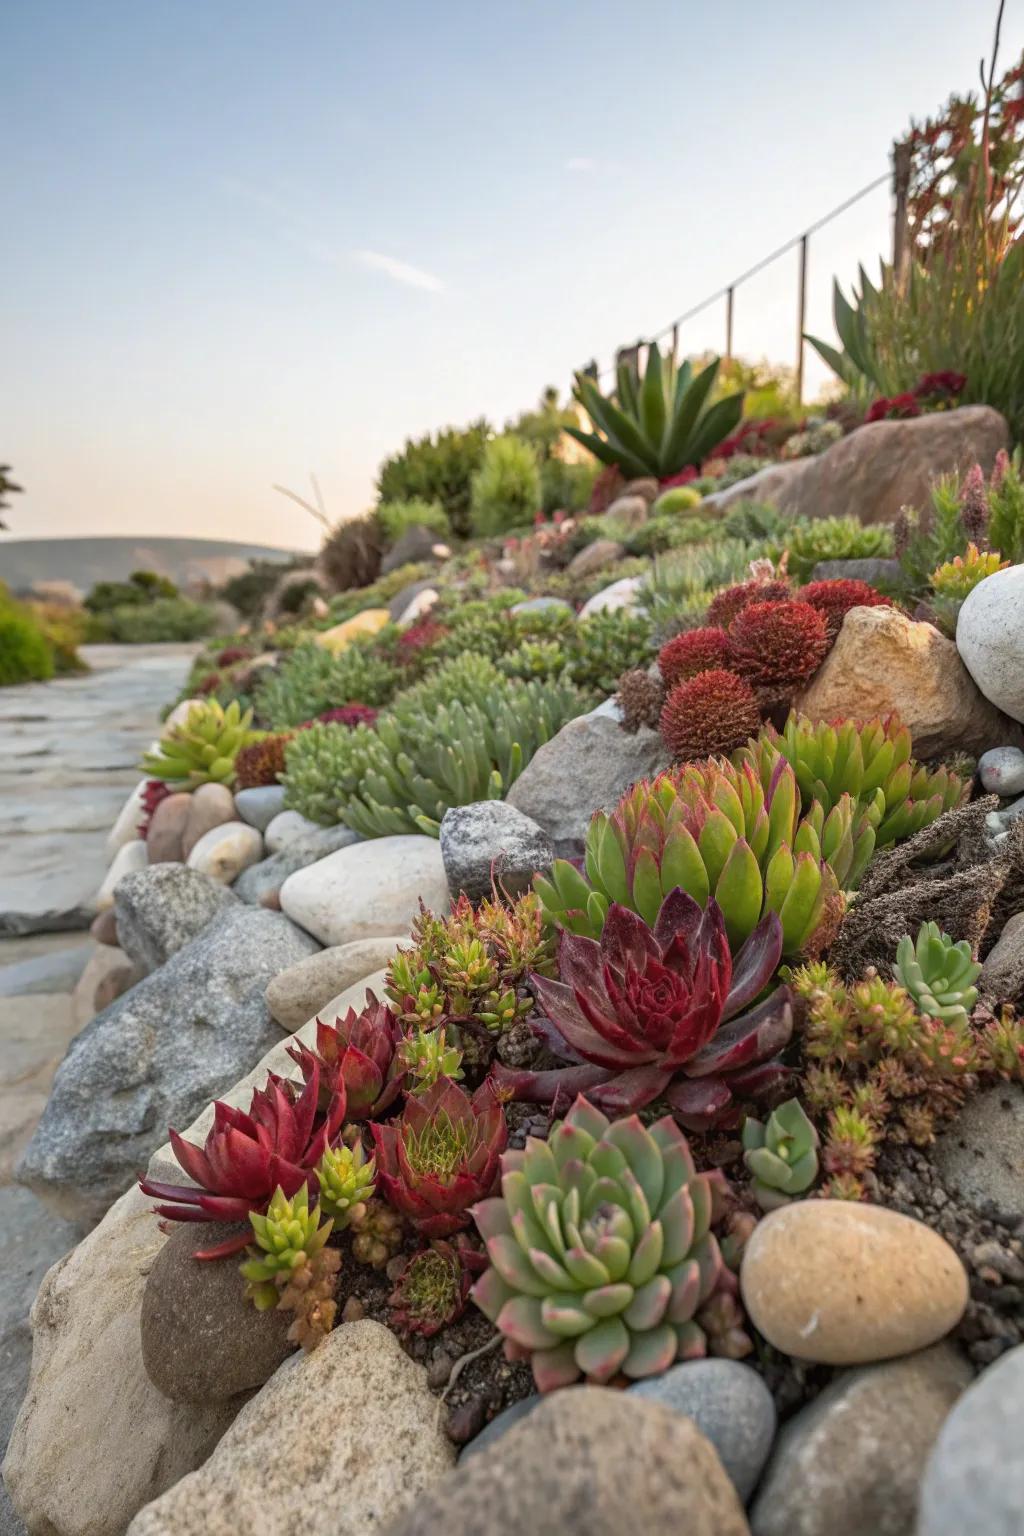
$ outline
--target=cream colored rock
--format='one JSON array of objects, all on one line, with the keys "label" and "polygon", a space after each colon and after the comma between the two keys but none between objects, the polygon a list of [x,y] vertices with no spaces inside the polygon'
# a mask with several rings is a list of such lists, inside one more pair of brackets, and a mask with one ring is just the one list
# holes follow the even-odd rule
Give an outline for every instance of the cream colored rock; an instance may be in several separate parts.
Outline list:
[{"label": "cream colored rock", "polygon": [[182,839],[182,856],[187,861],[192,850],[204,835],[213,828],[236,819],[233,794],[224,784],[209,783],[200,786],[192,793],[192,803]]},{"label": "cream colored rock", "polygon": [[985,699],[964,666],[955,645],[930,624],[912,621],[894,608],[880,607],[852,609],[846,616],[834,647],[795,706],[814,721],[848,717],[864,721],[896,712],[911,732],[915,757],[930,758],[956,751],[978,754],[993,747],[1022,742],[1022,730]]},{"label": "cream colored rock", "polygon": [[197,705],[204,705],[207,701],[201,698],[195,697],[185,699],[179,702],[164,721],[161,735],[164,735],[174,727],[185,723],[192,708]]},{"label": "cream colored rock", "polygon": [[329,1012],[334,999],[364,978],[386,966],[401,944],[409,944],[408,933],[365,939],[323,950],[283,970],[267,987],[266,1000],[275,1019],[287,1031],[296,1030],[321,1011]]},{"label": "cream colored rock", "polygon": [[388,609],[378,608],[369,608],[325,631],[320,631],[314,638],[314,643],[335,655],[339,654],[348,647],[357,636],[374,635],[391,621]]},{"label": "cream colored rock", "polygon": [[142,974],[119,947],[97,944],[72,992],[72,1006],[76,1028],[81,1029],[99,1012],[141,978]]},{"label": "cream colored rock", "polygon": [[428,1390],[424,1369],[409,1358],[390,1329],[366,1319],[338,1327],[313,1353],[286,1361],[241,1412],[208,1461],[135,1516],[128,1536],[238,1536],[239,1531],[275,1536],[361,1536],[384,1529],[452,1468],[456,1454],[442,1427],[437,1398]]},{"label": "cream colored rock", "polygon": [[141,779],[129,795],[117,817],[107,837],[107,850],[111,858],[115,857],[121,847],[137,839],[138,835],[138,827],[143,815],[142,796],[147,780]]},{"label": "cream colored rock", "polygon": [[266,828],[265,837],[266,853],[272,855],[281,851],[291,842],[305,835],[324,831],[321,825],[308,819],[296,810],[284,810],[272,819]]},{"label": "cream colored rock", "polygon": [[102,912],[113,906],[115,886],[123,876],[146,867],[148,862],[146,843],[137,838],[121,845],[114,857],[95,898],[95,907],[98,912]]},{"label": "cream colored rock", "polygon": [[152,1202],[134,1188],[117,1201],[90,1235],[46,1274],[32,1309],[33,1355],[28,1391],[12,1432],[3,1469],[7,1492],[32,1536],[120,1536],[137,1511],[205,1460],[237,1411],[238,1401],[203,1406],[174,1404],[151,1384],[142,1363],[139,1316],[146,1275],[165,1239],[152,1213]]},{"label": "cream colored rock", "polygon": [[924,1224],[882,1207],[846,1201],[813,1199],[789,1204],[760,1220],[745,1249],[740,1278],[744,1303],[755,1327],[781,1352],[804,1360],[835,1365],[865,1364],[911,1353],[942,1339],[960,1320],[968,1299],[968,1278],[958,1255],[944,1239]]},{"label": "cream colored rock", "polygon": [[440,846],[436,838],[413,834],[380,837],[345,847],[289,876],[280,889],[281,907],[285,914],[328,947],[409,929],[421,901],[436,913],[448,911],[449,894]]},{"label": "cream colored rock", "polygon": [[210,829],[193,847],[186,861],[189,867],[223,885],[231,885],[242,871],[263,857],[263,837],[258,829],[242,821],[230,821]]}]

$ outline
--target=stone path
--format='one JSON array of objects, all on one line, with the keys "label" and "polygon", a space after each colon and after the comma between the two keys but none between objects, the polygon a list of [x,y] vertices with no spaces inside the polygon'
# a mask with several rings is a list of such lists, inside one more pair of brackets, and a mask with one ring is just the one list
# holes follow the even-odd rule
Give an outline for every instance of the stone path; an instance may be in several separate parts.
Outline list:
[{"label": "stone path", "polygon": [[[83,1019],[75,1017],[71,993],[94,946],[82,930],[90,920],[92,899],[106,869],[105,835],[138,775],[137,760],[159,729],[159,711],[180,690],[196,646],[102,647],[83,649],[93,673],[84,677],[0,690],[0,1229],[4,1234],[4,1261],[0,1268],[0,1459],[25,1391],[31,1357],[28,1312],[43,1274],[77,1242],[83,1232],[44,1208],[31,1193],[10,1183],[13,1168],[43,1109],[56,1068]],[[23,1536],[24,1530],[0,1485],[0,1536]]]},{"label": "stone path", "polygon": [[91,901],[105,870],[105,836],[129,789],[139,778],[136,763],[159,729],[159,711],[180,689],[197,646],[86,646],[82,653],[93,670],[88,676],[0,689],[0,934],[87,928],[91,915]]}]

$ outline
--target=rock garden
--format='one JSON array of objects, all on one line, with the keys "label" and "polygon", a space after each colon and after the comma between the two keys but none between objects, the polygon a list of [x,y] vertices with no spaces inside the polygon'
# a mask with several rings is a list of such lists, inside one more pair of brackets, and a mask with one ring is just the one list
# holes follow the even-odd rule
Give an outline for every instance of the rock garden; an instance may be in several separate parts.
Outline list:
[{"label": "rock garden", "polygon": [[187,1536],[214,1533],[667,1532],[709,1536],[1011,1536],[1024,1526],[1024,995],[1024,485],[1017,418],[947,369],[894,396],[846,370],[843,409],[781,429],[750,417],[711,363],[679,366],[652,344],[605,395],[587,374],[545,449],[526,429],[413,442],[383,468],[376,511],[334,530],[295,599],[264,593],[264,609],[199,653],[108,836],[109,867],[94,900],[86,1024],[71,1042],[15,1175],[54,1215],[87,1233],[44,1277],[32,1309],[32,1373],[2,1469],[14,1511],[33,1536]]}]

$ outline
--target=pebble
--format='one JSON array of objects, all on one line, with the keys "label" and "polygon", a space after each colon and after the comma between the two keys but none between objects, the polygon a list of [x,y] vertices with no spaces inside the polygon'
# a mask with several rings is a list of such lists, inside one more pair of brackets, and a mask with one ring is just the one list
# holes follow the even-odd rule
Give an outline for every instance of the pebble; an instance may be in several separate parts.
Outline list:
[{"label": "pebble", "polygon": [[119,940],[115,912],[112,905],[99,913],[90,926],[90,935],[100,944],[111,946],[119,946]]},{"label": "pebble", "polygon": [[927,1464],[921,1486],[920,1509],[917,1536],[962,1536],[971,1531],[983,1536],[1019,1536],[1024,1527],[1024,1457],[1021,1453],[1020,1428],[1024,1415],[1024,1345],[1009,1351],[962,1396],[946,1420]]},{"label": "pebble", "polygon": [[913,1352],[942,1338],[959,1322],[968,1300],[967,1276],[958,1255],[944,1239],[921,1222],[881,1207],[833,1200],[808,1200],[777,1209],[759,1222],[747,1244],[741,1270],[741,1291],[752,1322],[774,1347],[798,1359],[833,1365],[865,1364]]},{"label": "pebble", "polygon": [[112,859],[123,845],[135,840],[138,835],[138,826],[143,816],[143,793],[148,780],[142,779],[130,793],[120,811],[107,837],[107,852]]},{"label": "pebble", "polygon": [[[323,1010],[340,994],[359,981],[386,966],[401,945],[409,946],[408,933],[360,940],[320,951],[279,973],[267,987],[266,1000],[275,1019],[287,1031],[295,1031]],[[333,1024],[333,1017],[325,1020]]]},{"label": "pebble", "polygon": [[95,898],[95,907],[100,913],[113,907],[114,889],[122,877],[147,866],[147,844],[139,838],[120,845],[114,857]]},{"label": "pebble", "polygon": [[236,814],[243,820],[261,832],[265,832],[273,820],[283,812],[285,790],[282,784],[260,786],[237,790],[234,797]]},{"label": "pebble", "polygon": [[266,850],[268,854],[276,854],[297,838],[313,833],[322,833],[324,829],[320,824],[312,821],[294,810],[284,810],[274,817],[266,828],[265,837]]},{"label": "pebble", "polygon": [[423,835],[401,834],[378,838],[346,847],[291,875],[280,889],[281,908],[288,917],[327,946],[408,931],[422,904],[438,914],[448,910],[449,894],[439,841]]},{"label": "pebble", "polygon": [[692,1420],[714,1447],[741,1499],[746,1503],[757,1483],[774,1441],[776,1429],[776,1412],[773,1399],[761,1376],[751,1367],[733,1360],[712,1358],[679,1363],[662,1374],[634,1384],[626,1395],[657,1401]]},{"label": "pebble", "polygon": [[978,762],[978,770],[982,785],[987,792],[1006,797],[1024,794],[1024,752],[1019,747],[1005,746],[991,749],[982,754]]},{"label": "pebble", "polygon": [[224,885],[230,885],[245,868],[261,859],[263,851],[263,839],[258,829],[240,821],[231,821],[210,829],[191,850],[186,863],[189,867]]},{"label": "pebble", "polygon": [[192,803],[192,795],[183,791],[171,794],[159,803],[150,821],[146,838],[147,855],[149,864],[182,862],[184,857],[183,841]]},{"label": "pebble", "polygon": [[996,1002],[1015,1001],[1024,991],[1024,913],[1017,913],[1008,918],[996,943],[985,958],[978,983],[979,991]]},{"label": "pebble", "polygon": [[190,811],[182,841],[182,856],[187,861],[193,849],[203,836],[213,828],[235,820],[234,796],[224,784],[208,783],[200,786],[192,792]]}]

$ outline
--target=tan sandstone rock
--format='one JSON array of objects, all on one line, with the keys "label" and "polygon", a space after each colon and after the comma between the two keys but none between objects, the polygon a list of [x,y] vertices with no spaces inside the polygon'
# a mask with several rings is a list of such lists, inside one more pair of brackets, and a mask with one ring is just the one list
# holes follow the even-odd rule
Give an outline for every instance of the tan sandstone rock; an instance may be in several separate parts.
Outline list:
[{"label": "tan sandstone rock", "polygon": [[372,973],[386,966],[399,948],[410,943],[408,934],[362,939],[323,950],[300,961],[278,974],[267,987],[266,999],[275,1020],[290,1032],[298,1029],[319,1012],[324,1011],[326,1022],[334,1022],[330,1006],[339,995]]}]

